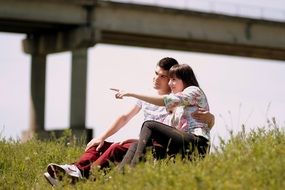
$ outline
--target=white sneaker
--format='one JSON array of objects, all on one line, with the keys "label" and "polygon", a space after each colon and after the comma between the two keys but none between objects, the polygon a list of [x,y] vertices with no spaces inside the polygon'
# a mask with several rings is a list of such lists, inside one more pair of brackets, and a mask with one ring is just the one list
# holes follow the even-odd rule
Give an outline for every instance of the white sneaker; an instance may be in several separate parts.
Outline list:
[{"label": "white sneaker", "polygon": [[52,163],[50,164],[49,164],[47,168],[47,172],[49,173],[51,177],[55,178],[59,178],[57,179],[61,180],[62,176],[59,175],[66,174],[72,177],[79,178],[79,179],[83,179],[82,175],[79,169],[74,165],[64,164],[66,165],[60,165]]},{"label": "white sneaker", "polygon": [[56,186],[58,183],[57,179],[53,178],[48,172],[45,172],[44,175],[45,179],[53,186]]}]

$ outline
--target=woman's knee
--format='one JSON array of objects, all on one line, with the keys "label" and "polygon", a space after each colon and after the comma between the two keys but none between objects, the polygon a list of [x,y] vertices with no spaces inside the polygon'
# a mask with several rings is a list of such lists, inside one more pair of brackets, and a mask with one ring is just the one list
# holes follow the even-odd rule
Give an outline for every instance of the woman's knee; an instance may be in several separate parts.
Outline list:
[{"label": "woman's knee", "polygon": [[152,129],[155,128],[158,124],[162,124],[156,121],[150,120],[149,121],[145,121],[142,126],[142,130],[144,128]]},{"label": "woman's knee", "polygon": [[142,128],[152,128],[153,124],[153,121],[145,121],[142,126]]}]

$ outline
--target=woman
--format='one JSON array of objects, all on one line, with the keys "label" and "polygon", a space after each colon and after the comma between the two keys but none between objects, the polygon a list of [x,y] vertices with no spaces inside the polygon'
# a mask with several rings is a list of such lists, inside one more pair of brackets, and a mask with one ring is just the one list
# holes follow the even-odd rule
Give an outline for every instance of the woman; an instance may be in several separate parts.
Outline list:
[{"label": "woman", "polygon": [[147,102],[161,106],[164,105],[169,113],[163,123],[155,121],[147,121],[143,123],[138,143],[131,146],[119,167],[120,169],[126,164],[136,165],[143,156],[146,147],[154,141],[162,146],[166,154],[171,155],[181,153],[183,157],[188,156],[192,156],[194,152],[198,152],[200,156],[204,157],[209,147],[210,129],[207,123],[199,122],[190,115],[198,109],[202,109],[209,110],[207,99],[204,93],[200,88],[195,75],[191,67],[185,63],[180,65],[176,65],[171,68],[169,72],[170,78],[169,85],[172,91],[171,95],[153,97],[134,93],[128,93],[120,90],[116,95],[117,98],[122,98],[126,96],[137,98]]}]

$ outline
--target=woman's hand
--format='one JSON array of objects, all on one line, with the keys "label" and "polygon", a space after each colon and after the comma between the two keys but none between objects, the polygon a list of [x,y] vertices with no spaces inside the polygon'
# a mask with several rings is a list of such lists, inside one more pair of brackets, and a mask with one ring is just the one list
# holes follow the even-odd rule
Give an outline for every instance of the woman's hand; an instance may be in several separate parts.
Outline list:
[{"label": "woman's hand", "polygon": [[123,99],[124,96],[128,96],[128,93],[126,91],[113,88],[111,88],[109,89],[118,93],[115,94],[115,98],[119,99]]}]

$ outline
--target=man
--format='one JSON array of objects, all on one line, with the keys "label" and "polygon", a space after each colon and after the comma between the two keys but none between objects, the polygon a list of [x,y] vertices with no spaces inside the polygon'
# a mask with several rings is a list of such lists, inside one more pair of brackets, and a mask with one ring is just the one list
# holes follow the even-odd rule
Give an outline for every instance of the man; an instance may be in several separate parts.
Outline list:
[{"label": "man", "polygon": [[[95,165],[101,168],[108,167],[110,162],[117,163],[121,161],[126,153],[131,144],[138,140],[130,139],[122,142],[116,143],[105,141],[106,139],[114,134],[122,128],[136,115],[143,109],[144,115],[144,121],[149,120],[162,121],[168,114],[164,106],[157,106],[141,101],[137,101],[137,103],[131,108],[129,112],[118,117],[115,121],[103,134],[96,138],[93,138],[87,145],[84,153],[83,153],[78,161],[71,165],[65,164],[66,165],[49,164],[47,168],[47,172],[43,174],[50,184],[56,185],[57,181],[57,175],[60,173],[65,173],[74,178],[88,178],[91,167],[91,165]],[[179,64],[174,58],[165,57],[158,62],[155,69],[155,75],[153,79],[153,87],[158,95],[165,95],[170,93],[170,89],[168,84],[169,80],[168,73],[169,69],[174,65]],[[214,123],[214,116],[208,112],[200,110],[200,112],[196,113],[197,119],[201,120],[208,123],[212,127]]]}]

